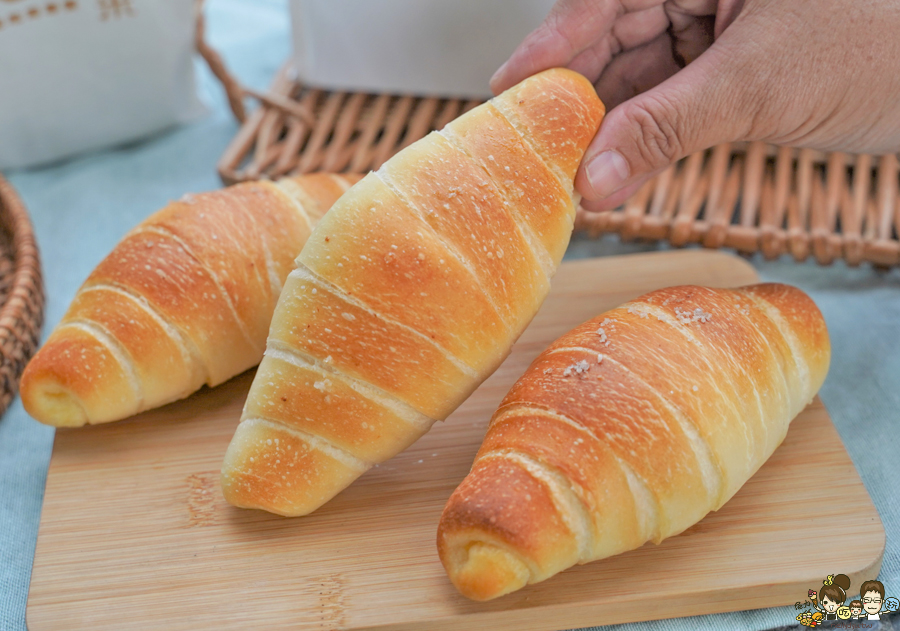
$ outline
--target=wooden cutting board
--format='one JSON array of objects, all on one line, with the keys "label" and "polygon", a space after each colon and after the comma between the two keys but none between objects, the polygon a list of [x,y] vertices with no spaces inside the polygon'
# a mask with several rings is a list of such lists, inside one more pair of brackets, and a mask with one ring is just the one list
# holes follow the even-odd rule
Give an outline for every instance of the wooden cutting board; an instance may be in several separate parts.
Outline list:
[{"label": "wooden cutting board", "polygon": [[644,292],[664,286],[689,283],[731,287],[756,281],[755,271],[741,259],[710,251],[681,251],[569,262],[559,270],[550,298],[505,363],[459,410],[404,453],[374,469],[312,516],[290,519],[227,506],[218,487],[219,464],[235,427],[253,374],[245,374],[217,388],[122,423],[57,432],[48,478],[27,610],[30,631],[85,629],[368,629],[417,630],[468,629],[551,630],[788,604],[800,600],[829,573],[846,572],[856,584],[878,574],[886,536],[879,518],[822,404],[817,400],[793,422],[784,445],[725,507],[679,536],[611,559],[573,568],[545,582],[489,603],[472,603],[457,593],[446,577],[435,550],[435,530],[446,499],[468,471],[491,414],[506,391],[547,344],[577,324]]}]

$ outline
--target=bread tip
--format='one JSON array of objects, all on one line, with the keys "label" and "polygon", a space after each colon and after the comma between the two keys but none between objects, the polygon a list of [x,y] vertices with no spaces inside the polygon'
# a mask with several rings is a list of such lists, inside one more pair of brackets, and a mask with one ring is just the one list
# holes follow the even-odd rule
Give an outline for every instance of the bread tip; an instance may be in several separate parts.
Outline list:
[{"label": "bread tip", "polygon": [[526,565],[512,553],[492,543],[475,542],[465,546],[453,546],[449,553],[445,554],[446,548],[441,550],[441,559],[453,584],[461,594],[472,600],[485,601],[497,598],[522,588],[528,583],[530,572]]},{"label": "bread tip", "polygon": [[312,512],[318,506],[297,506],[291,503],[288,498],[270,497],[265,497],[256,492],[254,485],[257,481],[252,479],[253,474],[225,463],[220,472],[220,486],[223,497],[227,503],[237,508],[252,510],[261,510],[284,517],[303,517]]},{"label": "bread tip", "polygon": [[81,401],[67,389],[54,383],[41,383],[38,377],[38,383],[33,383],[30,375],[23,376],[21,394],[23,405],[28,414],[41,423],[57,427],[80,427],[86,425],[89,421]]},{"label": "bread tip", "polygon": [[586,92],[585,96],[599,105],[600,115],[604,116],[606,112],[606,108],[589,79],[579,72],[563,67],[554,67],[541,72],[534,76],[544,75],[551,77],[560,82],[566,81],[572,83],[580,84],[580,88]]}]

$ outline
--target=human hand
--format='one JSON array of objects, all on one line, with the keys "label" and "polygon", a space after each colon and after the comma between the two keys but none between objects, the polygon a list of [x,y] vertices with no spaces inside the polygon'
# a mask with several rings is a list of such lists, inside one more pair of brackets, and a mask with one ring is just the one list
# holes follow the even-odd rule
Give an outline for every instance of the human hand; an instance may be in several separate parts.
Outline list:
[{"label": "human hand", "polygon": [[566,66],[591,79],[609,111],[576,176],[576,186],[588,210],[606,210],[618,206],[651,177],[684,156],[723,142],[762,140],[776,144],[852,152],[889,153],[900,151],[900,29],[900,3],[882,0],[558,0],[543,24],[526,38],[491,80],[492,89],[498,93],[528,76],[549,67]]}]

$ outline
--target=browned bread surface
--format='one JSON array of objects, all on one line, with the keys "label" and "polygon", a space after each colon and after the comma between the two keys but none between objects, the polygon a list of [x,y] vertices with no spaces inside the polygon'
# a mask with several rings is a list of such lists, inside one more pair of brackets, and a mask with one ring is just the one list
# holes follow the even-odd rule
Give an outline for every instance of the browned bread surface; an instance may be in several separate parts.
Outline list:
[{"label": "browned bread surface", "polygon": [[685,286],[655,291],[574,328],[543,352],[508,393],[495,414],[471,472],[450,498],[438,525],[438,550],[451,580],[465,596],[485,601],[542,580],[572,565],[603,558],[678,534],[730,499],[782,442],[790,421],[811,401],[826,377],[831,350],[824,321],[813,301],[799,290],[785,285],[763,284],[732,290]]},{"label": "browned bread surface", "polygon": [[281,287],[316,220],[359,177],[319,174],[288,179],[278,183],[247,183],[214,192],[188,195],[149,217],[127,235],[94,270],[77,293],[67,313],[26,368],[20,385],[25,409],[38,421],[62,427],[113,421],[187,396],[204,384],[216,385],[256,364],[262,356],[270,321]]},{"label": "browned bread surface", "polygon": [[[251,388],[244,415],[226,455],[221,478],[226,499],[234,505],[300,516],[314,510],[372,465],[396,454],[453,411],[501,363],[542,302],[572,229],[575,208],[572,180],[581,156],[599,126],[604,110],[588,80],[570,71],[555,68],[535,76],[401,151],[345,194],[317,226],[297,260],[298,266],[289,276],[274,315],[265,358]],[[298,462],[275,455],[280,446],[298,441],[322,456]],[[272,401],[276,390],[289,400],[309,397],[314,414]]]}]

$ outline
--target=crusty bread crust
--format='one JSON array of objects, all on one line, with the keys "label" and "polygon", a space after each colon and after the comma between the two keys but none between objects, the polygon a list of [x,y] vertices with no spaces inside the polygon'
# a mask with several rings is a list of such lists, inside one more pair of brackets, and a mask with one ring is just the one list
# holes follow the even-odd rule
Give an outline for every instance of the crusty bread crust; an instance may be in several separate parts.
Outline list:
[{"label": "crusty bread crust", "polygon": [[[797,288],[765,283],[732,291],[688,286],[655,291],[582,324],[549,345],[508,393],[494,416],[472,470],[448,501],[438,528],[438,551],[451,580],[463,594],[476,600],[488,600],[546,578],[574,564],[603,558],[678,534],[724,504],[768,458],[784,438],[790,421],[810,402],[824,381],[831,351],[824,321],[813,301]],[[465,551],[487,543],[506,551],[497,564],[485,562],[483,554],[472,561]],[[511,565],[530,569],[527,579],[510,570]],[[568,533],[560,535],[558,523],[564,523]]]},{"label": "crusty bread crust", "polygon": [[[300,516],[316,509],[368,467],[395,454],[423,434],[435,419],[444,419],[499,366],[544,299],[552,276],[569,240],[574,212],[572,185],[576,166],[598,127],[604,110],[589,81],[574,72],[557,68],[535,76],[400,152],[346,193],[320,223],[299,256],[297,270],[289,275],[273,318],[267,354],[252,385],[243,419],[227,452],[222,473],[223,495],[234,505]],[[333,456],[330,461],[313,457],[287,467],[285,459],[256,453],[250,461],[247,422],[258,437],[260,417],[266,421],[266,432],[289,431],[310,450]],[[274,352],[320,371],[322,396],[309,392],[309,377],[284,373],[272,379]],[[316,414],[265,403],[276,389],[286,398],[307,397]],[[398,416],[388,417],[385,410],[391,406]],[[296,414],[304,414],[301,434]]]},{"label": "crusty bread crust", "polygon": [[157,212],[131,231],[87,278],[55,331],[25,369],[20,388],[25,409],[37,420],[51,425],[70,426],[113,421],[187,396],[204,384],[216,385],[257,364],[262,355],[271,317],[283,283],[314,222],[358,176],[315,175],[292,178],[276,185],[268,182],[240,184],[220,191],[186,196]]}]

